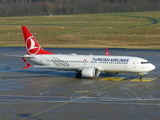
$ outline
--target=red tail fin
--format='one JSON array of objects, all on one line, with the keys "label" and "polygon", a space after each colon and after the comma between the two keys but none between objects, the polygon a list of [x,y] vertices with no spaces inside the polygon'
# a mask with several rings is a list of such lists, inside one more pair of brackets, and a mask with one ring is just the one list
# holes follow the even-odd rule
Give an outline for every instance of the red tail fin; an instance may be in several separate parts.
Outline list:
[{"label": "red tail fin", "polygon": [[24,26],[22,26],[22,29],[23,33],[26,46],[27,52],[29,55],[33,54],[37,55],[38,54],[54,54],[52,53],[47,51],[42,48],[41,47],[37,41],[29,30],[28,27]]},{"label": "red tail fin", "polygon": [[107,47],[105,50],[105,53],[108,57],[110,55]]}]

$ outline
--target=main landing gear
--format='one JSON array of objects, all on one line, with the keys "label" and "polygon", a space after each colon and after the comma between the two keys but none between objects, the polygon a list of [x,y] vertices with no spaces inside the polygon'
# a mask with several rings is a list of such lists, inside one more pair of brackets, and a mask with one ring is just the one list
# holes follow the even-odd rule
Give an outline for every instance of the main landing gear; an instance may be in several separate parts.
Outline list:
[{"label": "main landing gear", "polygon": [[76,79],[77,78],[81,78],[82,76],[81,72],[79,72],[75,74]]}]

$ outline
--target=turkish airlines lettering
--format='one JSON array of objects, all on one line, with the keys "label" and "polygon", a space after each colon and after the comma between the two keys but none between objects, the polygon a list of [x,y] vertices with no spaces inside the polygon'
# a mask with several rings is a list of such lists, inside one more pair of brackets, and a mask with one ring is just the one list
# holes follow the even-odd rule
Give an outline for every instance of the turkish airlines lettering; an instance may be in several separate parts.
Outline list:
[{"label": "turkish airlines lettering", "polygon": [[26,59],[34,62],[35,63],[39,65],[40,66],[32,66],[35,67],[50,68],[52,69],[70,71],[76,71],[75,77],[79,78],[82,77],[87,77],[91,78],[94,77],[98,77],[101,72],[123,73],[128,72],[133,73],[137,73],[140,75],[140,79],[142,79],[142,75],[147,73],[155,69],[155,66],[144,59],[143,58],[126,56],[113,56],[109,55],[108,50],[107,48],[106,51],[106,55],[102,56],[103,55],[83,55],[69,54],[65,55],[61,54],[55,54],[47,51],[42,48],[34,37],[26,26],[22,26],[22,29],[26,46],[27,52],[29,54],[23,56],[22,58],[26,64],[26,67],[22,69],[28,69],[31,65],[26,60]]}]

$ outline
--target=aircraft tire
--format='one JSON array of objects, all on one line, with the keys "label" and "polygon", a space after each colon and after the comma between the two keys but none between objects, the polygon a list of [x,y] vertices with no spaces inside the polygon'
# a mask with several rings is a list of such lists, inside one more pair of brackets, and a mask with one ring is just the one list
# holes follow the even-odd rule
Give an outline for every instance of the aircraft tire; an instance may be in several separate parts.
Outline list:
[{"label": "aircraft tire", "polygon": [[76,78],[81,78],[82,76],[82,74],[80,73],[78,73],[76,74],[75,75]]}]

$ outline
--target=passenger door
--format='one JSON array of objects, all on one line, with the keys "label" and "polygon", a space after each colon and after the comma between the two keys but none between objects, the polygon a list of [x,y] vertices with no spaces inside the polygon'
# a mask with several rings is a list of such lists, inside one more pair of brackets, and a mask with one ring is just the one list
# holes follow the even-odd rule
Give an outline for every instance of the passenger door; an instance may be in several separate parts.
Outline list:
[{"label": "passenger door", "polygon": [[136,68],[136,61],[133,61],[132,67],[135,68]]}]

